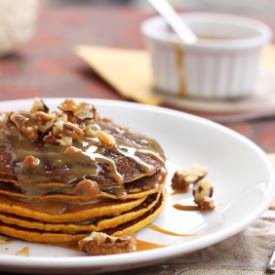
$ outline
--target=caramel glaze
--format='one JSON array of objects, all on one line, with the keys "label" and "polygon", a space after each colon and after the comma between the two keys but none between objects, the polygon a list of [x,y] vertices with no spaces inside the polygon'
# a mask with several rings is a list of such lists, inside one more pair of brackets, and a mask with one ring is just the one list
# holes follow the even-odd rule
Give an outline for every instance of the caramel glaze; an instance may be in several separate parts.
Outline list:
[{"label": "caramel glaze", "polygon": [[176,233],[162,228],[156,225],[150,225],[149,228],[158,232],[169,235],[173,236],[182,237],[188,236],[192,236],[192,234],[186,234]]},{"label": "caramel glaze", "polygon": [[23,247],[23,248],[19,250],[14,254],[17,256],[27,256],[25,257],[30,256],[29,247]]},{"label": "caramel glaze", "polygon": [[189,191],[185,191],[175,190],[169,195],[173,196],[174,195],[181,194],[185,194]]},{"label": "caramel glaze", "polygon": [[[143,251],[155,249],[164,247],[167,245],[163,245],[146,241],[136,239],[136,251]],[[57,246],[72,250],[76,251],[80,251],[80,249],[77,243],[71,243],[73,244],[63,245],[59,245]]]},{"label": "caramel glaze", "polygon": [[56,246],[71,250],[77,251],[81,251],[80,250],[78,243],[69,243],[71,244],[61,245],[56,245]]},{"label": "caramel glaze", "polygon": [[165,247],[167,246],[165,245],[163,245],[155,243],[145,241],[141,240],[137,240],[137,250],[135,251],[144,251],[154,249]]},{"label": "caramel glaze", "polygon": [[[132,181],[147,175],[152,175],[159,169],[155,166],[163,166],[165,158],[162,150],[156,141],[152,139],[131,132],[127,129],[116,125],[111,122],[100,121],[90,127],[94,130],[102,130],[112,135],[116,140],[116,145],[108,149],[101,145],[100,140],[96,137],[85,137],[82,141],[72,144],[80,150],[69,156],[64,153],[66,147],[41,143],[33,143],[21,137],[9,135],[7,131],[3,131],[0,140],[1,144],[5,144],[7,149],[12,156],[11,165],[17,179],[22,184],[21,188],[24,193],[30,195],[43,195],[43,188],[38,188],[37,183],[45,183],[59,182],[68,184],[68,186],[73,185],[84,178],[95,179],[103,174],[108,180],[106,184],[100,184],[100,188],[104,189],[104,192],[110,193],[119,196],[124,196],[126,193],[123,183],[128,182],[118,170],[113,155],[133,161],[140,172],[129,180]],[[26,169],[23,165],[23,160],[27,155],[31,155],[39,159],[39,165],[31,169]]]},{"label": "caramel glaze", "polygon": [[12,239],[8,237],[1,237],[0,240],[0,245],[4,245],[8,244],[12,242]]},{"label": "caramel glaze", "polygon": [[173,207],[178,210],[185,211],[199,211],[202,210],[198,207],[200,206],[192,205],[188,205],[174,204]]},{"label": "caramel glaze", "polygon": [[[71,185],[63,183],[58,183],[40,184],[38,183],[34,184],[30,183],[10,182],[0,182],[0,194],[8,194],[13,197],[24,199],[31,199],[34,201],[49,201],[59,196],[58,202],[59,200],[75,203],[76,201],[77,205],[80,201],[86,202],[92,200],[108,198],[108,196],[115,196],[108,193],[108,189],[116,188],[118,187],[114,187],[106,188],[104,193],[91,194],[88,190],[82,190],[78,188],[78,184],[74,185]],[[161,189],[165,181],[166,169],[162,169],[156,173],[152,176],[147,177],[125,184],[124,187],[127,195],[130,195],[138,193],[147,192],[151,190],[156,192]],[[25,190],[21,191],[21,186],[23,186]],[[78,200],[69,200],[74,197]],[[127,196],[125,199],[129,198]]]},{"label": "caramel glaze", "polygon": [[175,62],[177,71],[178,79],[178,84],[179,96],[181,97],[185,97],[186,95],[186,79],[184,73],[184,52],[182,47],[178,40],[173,40],[172,43],[174,47],[175,51]]}]

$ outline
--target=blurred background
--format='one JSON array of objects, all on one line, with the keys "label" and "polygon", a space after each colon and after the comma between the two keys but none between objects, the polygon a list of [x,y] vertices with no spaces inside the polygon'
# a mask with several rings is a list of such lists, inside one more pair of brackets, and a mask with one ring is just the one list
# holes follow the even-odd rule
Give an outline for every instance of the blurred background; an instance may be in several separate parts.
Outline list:
[{"label": "blurred background", "polygon": [[[275,6],[274,1],[270,0],[206,0],[169,0],[175,7],[182,9],[213,11],[225,12],[229,12],[254,16],[260,17],[264,17],[267,21],[275,22]],[[129,5],[143,9],[151,9],[148,5],[145,0],[44,0],[45,4],[54,5],[62,5],[66,4],[79,5],[100,5],[104,4],[123,5]]]},{"label": "blurred background", "polygon": [[[101,98],[124,100],[126,98],[98,73],[95,67],[78,57],[74,49],[80,45],[86,45],[94,47],[120,48],[124,51],[146,49],[143,36],[140,31],[141,23],[155,13],[149,5],[146,0],[0,0],[0,100],[37,97],[78,97]],[[275,33],[275,0],[169,0],[175,8],[184,12],[201,11],[209,11],[230,13],[248,16],[265,22]],[[221,116],[230,119],[231,127],[261,144],[264,149],[271,152],[275,152],[275,139],[270,137],[274,134],[275,120],[265,120],[261,122],[242,125],[237,124],[238,120],[235,116],[225,113],[224,104],[220,108],[222,114],[208,114],[205,110],[194,111],[187,108],[186,110],[211,119]],[[273,45],[269,45],[268,52],[264,59],[268,65],[267,72],[268,81],[261,81],[261,90],[272,91],[267,95],[274,100],[271,113],[274,117],[275,103],[275,48]],[[257,104],[259,112],[266,109],[261,98]],[[232,107],[237,104],[229,101],[226,106]],[[265,103],[272,101],[266,96]],[[200,106],[207,106],[203,102]],[[110,71],[108,65],[106,71]],[[255,110],[253,104],[253,116]]]}]

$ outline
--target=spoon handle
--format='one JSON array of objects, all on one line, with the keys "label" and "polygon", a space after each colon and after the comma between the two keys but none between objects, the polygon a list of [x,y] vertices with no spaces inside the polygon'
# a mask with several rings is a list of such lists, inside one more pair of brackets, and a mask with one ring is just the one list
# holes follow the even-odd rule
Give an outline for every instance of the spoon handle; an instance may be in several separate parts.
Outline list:
[{"label": "spoon handle", "polygon": [[179,37],[182,42],[186,44],[192,44],[196,42],[197,41],[197,37],[196,36],[192,31],[183,21],[180,17],[175,11],[171,5],[167,0],[147,0],[156,11],[163,17],[166,22],[173,30]]}]

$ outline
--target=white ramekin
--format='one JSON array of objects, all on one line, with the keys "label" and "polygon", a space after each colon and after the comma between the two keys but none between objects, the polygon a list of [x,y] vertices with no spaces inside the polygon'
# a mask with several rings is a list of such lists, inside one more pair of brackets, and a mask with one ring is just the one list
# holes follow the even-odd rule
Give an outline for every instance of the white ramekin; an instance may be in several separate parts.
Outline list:
[{"label": "white ramekin", "polygon": [[185,45],[175,41],[175,36],[171,34],[162,18],[156,17],[146,20],[142,25],[141,29],[151,56],[155,89],[159,91],[171,94],[207,98],[233,98],[245,96],[252,92],[259,72],[259,65],[261,49],[271,40],[272,34],[270,28],[261,22],[256,20],[234,15],[207,13],[190,13],[181,15],[184,20],[198,36],[233,37],[234,39],[200,41],[193,45]]}]

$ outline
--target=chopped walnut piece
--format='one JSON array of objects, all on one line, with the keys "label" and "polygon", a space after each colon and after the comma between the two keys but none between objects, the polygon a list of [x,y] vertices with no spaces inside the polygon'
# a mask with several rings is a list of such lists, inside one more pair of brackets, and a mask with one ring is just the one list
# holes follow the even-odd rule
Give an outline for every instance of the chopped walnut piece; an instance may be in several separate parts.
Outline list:
[{"label": "chopped walnut piece", "polygon": [[131,252],[136,250],[136,240],[134,236],[116,237],[108,235],[102,232],[92,232],[90,235],[79,241],[79,246],[81,250],[89,254],[94,256],[99,255],[110,255],[124,253]]},{"label": "chopped walnut piece", "polygon": [[[92,125],[96,126],[95,121],[97,116],[95,107],[93,105],[83,102],[77,103],[72,100],[67,99],[57,107],[62,111],[57,111],[49,112],[48,108],[42,100],[36,98],[30,112],[13,112],[8,115],[5,123],[7,127],[6,131],[8,135],[18,136],[18,132],[24,137],[34,142],[38,141],[39,145],[43,142],[51,144],[59,144],[63,146],[69,146],[76,142],[81,141],[86,137],[95,137],[95,130],[92,130],[93,126]],[[104,146],[108,147],[112,146],[111,143],[113,141],[112,137],[100,135]]]},{"label": "chopped walnut piece", "polygon": [[58,120],[54,123],[53,127],[53,131],[52,129],[53,134],[57,136],[61,134],[63,135],[72,137],[73,139],[80,140],[83,138],[84,134],[83,130],[76,124],[69,122],[65,122],[62,120]]},{"label": "chopped walnut piece", "polygon": [[108,122],[112,122],[112,119],[110,118],[101,118],[101,121],[108,123]]},{"label": "chopped walnut piece", "polygon": [[56,113],[57,115],[57,121],[64,122],[64,123],[68,121],[68,115],[63,113],[62,114],[58,113]]},{"label": "chopped walnut piece", "polygon": [[90,119],[95,119],[96,117],[96,110],[94,106],[90,104],[83,102],[82,102],[78,104],[78,108],[77,109],[74,113],[75,116],[81,120]]},{"label": "chopped walnut piece", "polygon": [[30,111],[31,113],[35,113],[39,111],[44,111],[42,112],[48,113],[49,111],[49,109],[42,99],[38,98],[35,98],[31,109]]},{"label": "chopped walnut piece", "polygon": [[66,99],[63,103],[59,104],[58,107],[61,111],[68,112],[73,112],[77,110],[77,105],[74,100],[70,99]]},{"label": "chopped walnut piece", "polygon": [[193,190],[193,192],[194,202],[203,210],[211,209],[215,208],[215,204],[213,198],[212,200],[213,194],[213,187],[212,182],[208,179],[204,179],[200,181],[199,181],[197,185]]},{"label": "chopped walnut piece", "polygon": [[54,124],[52,130],[52,134],[57,136],[62,133],[64,124],[64,122],[65,121],[61,120],[58,119]]},{"label": "chopped walnut piece", "polygon": [[207,197],[205,198],[198,203],[199,208],[202,210],[210,210],[215,208],[216,207],[214,199]]},{"label": "chopped walnut piece", "polygon": [[78,141],[82,140],[83,136],[84,138],[84,133],[82,129],[79,128],[77,124],[74,124],[70,122],[65,122],[63,125],[62,135],[63,134],[69,136]]},{"label": "chopped walnut piece", "polygon": [[14,112],[9,115],[9,121],[13,123],[22,135],[23,136],[26,138],[31,140],[35,140],[37,137],[37,132],[34,126],[30,125],[30,118],[26,116],[28,115],[17,113],[19,112]]},{"label": "chopped walnut piece", "polygon": [[69,136],[60,135],[62,136],[58,139],[58,143],[62,146],[71,146],[73,143],[73,138]]},{"label": "chopped walnut piece", "polygon": [[20,131],[23,127],[27,127],[28,121],[29,123],[29,118],[28,118],[24,115],[17,112],[14,112],[10,113],[9,117],[9,121],[12,122]]},{"label": "chopped walnut piece", "polygon": [[31,126],[27,126],[29,127],[23,127],[20,132],[21,132],[23,136],[30,140],[36,140],[37,138],[37,132],[35,128]]},{"label": "chopped walnut piece", "polygon": [[94,106],[90,104],[83,102],[77,103],[73,100],[69,99],[66,99],[65,101],[58,106],[58,108],[64,112],[71,112],[77,118],[81,120],[91,119],[95,119],[96,117],[96,110]]},{"label": "chopped walnut piece", "polygon": [[96,135],[96,133],[93,129],[89,128],[85,130],[85,136],[88,137],[95,137]]},{"label": "chopped walnut piece", "polygon": [[199,166],[194,166],[189,169],[177,170],[172,179],[172,188],[177,191],[188,192],[191,184],[194,184],[193,191],[194,202],[196,203],[201,210],[209,210],[215,208],[215,204],[212,198],[213,194],[213,188],[212,184],[210,180],[206,179],[208,172],[207,168]]},{"label": "chopped walnut piece", "polygon": [[59,139],[50,132],[49,134],[43,137],[43,141],[46,143],[51,144],[59,144]]},{"label": "chopped walnut piece", "polygon": [[97,130],[96,133],[96,135],[99,139],[102,145],[106,147],[111,147],[115,146],[116,142],[115,138],[111,135],[103,131],[99,130]]},{"label": "chopped walnut piece", "polygon": [[52,128],[56,118],[56,115],[53,113],[51,113],[51,114],[40,111],[39,111],[34,114],[34,119],[35,119],[37,123],[37,127],[39,131],[44,132],[42,133],[46,132]]},{"label": "chopped walnut piece", "polygon": [[190,185],[196,183],[202,179],[206,176],[208,172],[207,168],[199,166],[194,166],[189,169],[184,169],[176,171],[172,179],[172,188],[177,191],[186,192],[188,192]]},{"label": "chopped walnut piece", "polygon": [[99,190],[98,186],[96,182],[88,179],[83,179],[77,184],[75,188],[76,192],[87,195],[91,196],[95,196],[98,192]]},{"label": "chopped walnut piece", "polygon": [[73,144],[73,140],[72,137],[63,135],[56,136],[54,135],[50,132],[48,135],[44,136],[43,140],[45,143],[52,144],[58,144],[65,147],[67,146],[71,146]]},{"label": "chopped walnut piece", "polygon": [[26,156],[23,161],[23,168],[26,169],[31,169],[38,166],[40,164],[40,160],[31,155],[27,156]]}]

